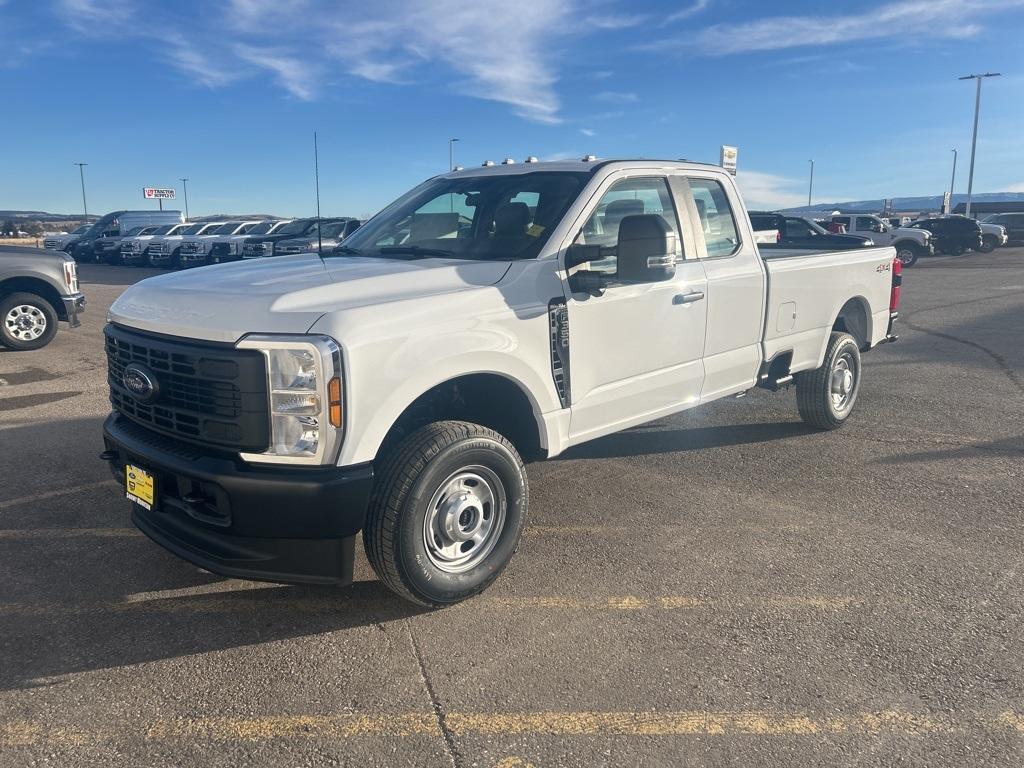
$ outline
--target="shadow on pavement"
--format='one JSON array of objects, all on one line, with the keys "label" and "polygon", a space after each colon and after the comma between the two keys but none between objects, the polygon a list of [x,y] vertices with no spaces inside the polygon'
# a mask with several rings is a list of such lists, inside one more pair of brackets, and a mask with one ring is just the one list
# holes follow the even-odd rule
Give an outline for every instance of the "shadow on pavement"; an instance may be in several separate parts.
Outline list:
[{"label": "shadow on pavement", "polygon": [[561,455],[558,459],[603,459],[652,454],[675,453],[738,445],[760,443],[812,434],[821,432],[800,422],[768,422],[764,423],[749,423],[725,426],[682,427],[652,430],[645,426],[595,440],[573,448]]}]

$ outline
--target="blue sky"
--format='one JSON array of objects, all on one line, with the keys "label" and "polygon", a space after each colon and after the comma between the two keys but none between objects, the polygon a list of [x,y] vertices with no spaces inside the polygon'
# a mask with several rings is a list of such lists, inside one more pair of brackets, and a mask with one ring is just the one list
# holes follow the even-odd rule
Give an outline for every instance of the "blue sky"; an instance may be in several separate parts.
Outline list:
[{"label": "blue sky", "polygon": [[180,188],[179,177],[189,177],[190,213],[253,212],[305,215],[313,213],[312,132],[319,132],[323,213],[360,215],[371,213],[417,182],[447,168],[449,136],[459,137],[455,161],[469,166],[490,158],[613,156],[681,157],[716,162],[721,143],[739,145],[740,183],[751,206],[782,206],[806,202],[808,159],[815,158],[816,201],[938,194],[948,187],[953,146],[960,150],[957,191],[965,191],[975,87],[956,76],[981,71],[1001,71],[1004,77],[985,81],[975,192],[1024,190],[1024,0],[894,0],[881,2],[722,0],[527,0],[513,3],[482,0],[379,0],[375,3],[316,0],[106,0],[0,0],[0,89],[6,104],[0,123],[0,208],[81,211],[76,161],[85,161],[90,212],[151,205],[140,198],[143,185]]}]

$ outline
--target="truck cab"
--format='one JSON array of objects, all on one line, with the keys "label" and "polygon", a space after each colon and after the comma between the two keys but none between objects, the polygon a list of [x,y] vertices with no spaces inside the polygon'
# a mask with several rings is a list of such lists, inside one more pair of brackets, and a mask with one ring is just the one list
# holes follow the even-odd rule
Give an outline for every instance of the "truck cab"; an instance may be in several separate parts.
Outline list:
[{"label": "truck cab", "polygon": [[444,606],[478,594],[497,578],[518,547],[530,500],[524,458],[554,457],[574,445],[758,387],[772,392],[796,388],[796,410],[807,424],[822,430],[838,429],[852,416],[862,381],[861,354],[895,338],[901,264],[892,248],[760,251],[734,179],[718,166],[659,160],[597,161],[590,157],[578,161],[490,165],[430,178],[381,211],[333,250],[222,265],[215,270],[161,275],[129,287],[111,307],[105,332],[112,412],[104,424],[105,458],[130,500],[134,523],[158,544],[208,570],[231,576],[298,583],[350,583],[358,532],[371,565],[387,588],[420,605]]}]

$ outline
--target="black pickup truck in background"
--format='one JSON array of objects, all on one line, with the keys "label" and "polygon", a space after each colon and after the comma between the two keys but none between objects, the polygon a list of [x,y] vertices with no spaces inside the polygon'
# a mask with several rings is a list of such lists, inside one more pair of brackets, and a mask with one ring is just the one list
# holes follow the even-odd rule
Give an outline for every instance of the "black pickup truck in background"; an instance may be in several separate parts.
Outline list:
[{"label": "black pickup truck in background", "polygon": [[808,218],[771,212],[752,211],[749,215],[754,231],[776,230],[780,233],[777,243],[760,243],[759,248],[803,248],[854,249],[875,245],[871,238],[855,235],[833,234]]}]

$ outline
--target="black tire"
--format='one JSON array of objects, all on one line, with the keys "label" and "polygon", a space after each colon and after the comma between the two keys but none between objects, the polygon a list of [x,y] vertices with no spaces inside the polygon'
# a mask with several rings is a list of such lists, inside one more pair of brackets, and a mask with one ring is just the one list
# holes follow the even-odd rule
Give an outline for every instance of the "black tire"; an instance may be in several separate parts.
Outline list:
[{"label": "black tire", "polygon": [[[823,364],[817,369],[796,374],[797,405],[802,420],[809,425],[825,430],[833,430],[842,426],[851,414],[856,401],[861,379],[861,360],[857,341],[848,333],[832,332]],[[852,379],[847,385],[851,388],[844,394],[833,391],[833,378],[837,371],[842,369],[843,363],[851,373]],[[837,402],[833,397],[837,395],[842,399]]]},{"label": "black tire", "polygon": [[173,250],[169,260],[165,266],[166,269],[177,270],[182,268],[180,252],[180,247]]},{"label": "black tire", "polygon": [[[14,293],[0,300],[0,344],[12,350],[21,351],[35,350],[46,346],[54,337],[57,331],[58,316],[56,310],[46,299],[31,293]],[[38,330],[42,324],[42,333],[37,336],[33,334]],[[25,327],[26,323],[32,323],[34,329]]]},{"label": "black tire", "polygon": [[901,243],[896,246],[897,253],[897,257],[901,262],[903,267],[911,267],[917,262],[921,255],[922,251],[920,247],[912,243]]},{"label": "black tire", "polygon": [[996,237],[992,235],[985,235],[982,239],[982,243],[978,250],[982,253],[992,253],[996,248],[998,244]]},{"label": "black tire", "polygon": [[[453,604],[482,592],[499,576],[517,549],[528,506],[528,485],[523,462],[513,445],[499,433],[480,425],[461,421],[441,421],[424,426],[403,439],[387,454],[371,495],[363,537],[365,552],[373,569],[386,587],[405,599],[424,606],[437,607]],[[479,543],[479,552],[456,553],[456,557],[467,557],[466,569],[456,573],[437,564],[444,533],[440,529],[444,499],[449,499],[450,509],[461,510],[454,502],[459,495],[440,496],[463,476],[475,471],[501,486],[492,488],[485,479],[481,493],[493,492],[489,519],[485,503],[452,513],[462,532],[463,519],[467,517],[466,528],[482,528],[485,518],[491,520],[491,535]],[[428,529],[435,547],[428,551]],[[464,547],[467,542],[452,541],[452,547]],[[436,529],[428,522],[437,519],[440,528]],[[474,510],[477,518],[467,518]],[[476,496],[462,497],[478,500]]]}]

